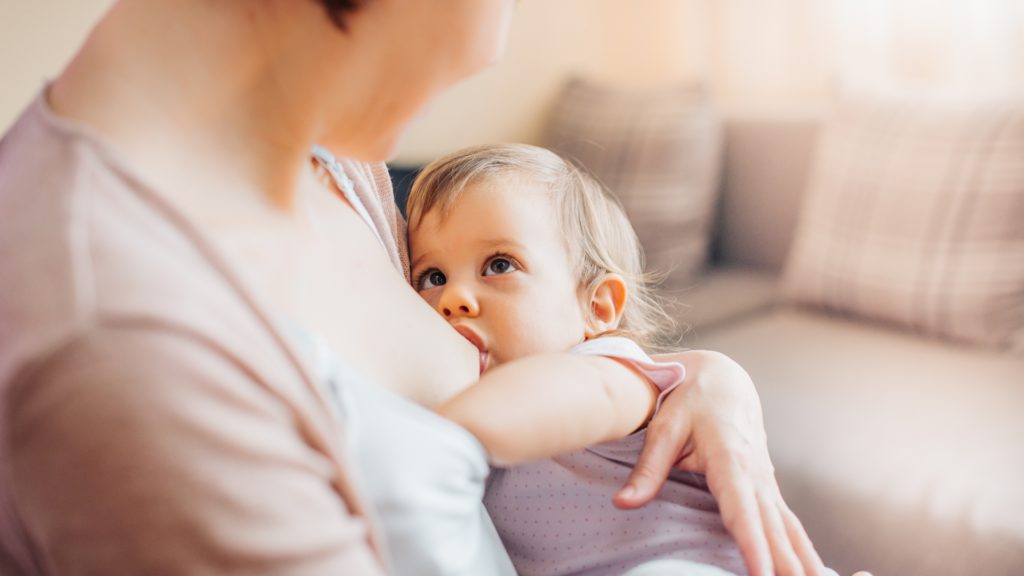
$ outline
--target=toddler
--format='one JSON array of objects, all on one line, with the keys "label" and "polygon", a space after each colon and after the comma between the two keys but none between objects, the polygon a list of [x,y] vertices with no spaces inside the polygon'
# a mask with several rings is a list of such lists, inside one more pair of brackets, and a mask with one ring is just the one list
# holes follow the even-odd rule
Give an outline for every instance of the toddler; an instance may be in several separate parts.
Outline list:
[{"label": "toddler", "polygon": [[702,476],[675,471],[656,501],[637,511],[615,509],[610,498],[627,478],[641,451],[645,426],[667,392],[684,380],[683,365],[653,361],[641,348],[655,340],[666,317],[648,290],[639,243],[620,205],[598,183],[549,150],[525,145],[498,145],[465,150],[431,163],[416,179],[408,203],[410,253],[414,287],[428,303],[479,350],[480,373],[488,376],[438,408],[439,413],[470,431],[485,448],[493,467],[484,500],[518,573],[525,575],[558,574],[617,574],[672,559],[707,564],[734,573],[746,573],[738,548],[726,531]]}]

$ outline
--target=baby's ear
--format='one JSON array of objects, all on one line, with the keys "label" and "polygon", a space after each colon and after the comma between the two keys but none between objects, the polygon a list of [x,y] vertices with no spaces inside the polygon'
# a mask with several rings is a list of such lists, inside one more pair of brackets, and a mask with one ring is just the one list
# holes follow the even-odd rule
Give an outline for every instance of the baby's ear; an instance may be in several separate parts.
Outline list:
[{"label": "baby's ear", "polygon": [[589,339],[618,328],[628,295],[627,285],[624,279],[618,274],[606,274],[593,285],[590,296],[585,337]]}]

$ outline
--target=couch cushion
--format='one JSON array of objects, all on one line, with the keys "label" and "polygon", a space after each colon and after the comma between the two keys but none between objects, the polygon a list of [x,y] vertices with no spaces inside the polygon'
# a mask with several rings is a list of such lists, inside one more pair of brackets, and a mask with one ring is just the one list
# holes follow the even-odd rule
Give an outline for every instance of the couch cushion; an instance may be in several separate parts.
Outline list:
[{"label": "couch cushion", "polygon": [[646,89],[628,89],[604,86],[574,78],[568,83],[555,105],[544,135],[545,145],[579,162],[621,200],[644,248],[648,270],[668,273],[664,285],[671,289],[686,285],[703,267],[708,255],[714,207],[718,191],[721,138],[719,124],[708,100],[702,92],[688,85]]},{"label": "couch cushion", "polygon": [[730,118],[725,125],[722,194],[715,237],[715,257],[722,263],[747,265],[777,272],[782,269],[792,240],[819,132],[818,122],[812,118]]},{"label": "couch cushion", "polygon": [[932,335],[998,346],[1024,345],[1024,108],[998,105],[967,106],[860,102],[843,105],[824,129],[786,272],[785,292],[789,300],[834,311],[886,320]]},{"label": "couch cushion", "polygon": [[843,573],[865,568],[879,574],[1015,574],[1024,561],[1024,359],[1007,354],[958,346],[872,325],[793,310],[779,310],[705,334],[695,344],[730,354],[750,372],[761,395],[772,454],[786,499],[805,523],[824,558]]},{"label": "couch cushion", "polygon": [[685,288],[664,293],[666,310],[675,321],[684,346],[706,331],[730,322],[735,322],[770,309],[776,302],[779,279],[777,274],[760,271],[754,268],[739,266],[717,266],[711,268]]}]

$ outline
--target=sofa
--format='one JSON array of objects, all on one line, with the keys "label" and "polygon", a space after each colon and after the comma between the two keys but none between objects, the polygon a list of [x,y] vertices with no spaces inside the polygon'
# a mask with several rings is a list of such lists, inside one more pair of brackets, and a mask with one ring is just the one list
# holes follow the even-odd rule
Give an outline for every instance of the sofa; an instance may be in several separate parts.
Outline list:
[{"label": "sofa", "polygon": [[722,351],[740,362],[752,376],[762,402],[772,458],[785,499],[801,519],[822,557],[842,574],[865,568],[877,575],[1024,575],[1024,355],[920,335],[900,326],[788,304],[780,296],[780,277],[793,237],[821,129],[817,120],[747,120],[725,122],[721,188],[710,266],[702,277],[678,295],[684,345]]},{"label": "sofa", "polygon": [[[794,304],[782,288],[783,273],[793,242],[823,128],[819,119],[795,118],[770,120],[734,118],[717,125],[718,137],[699,139],[714,144],[718,153],[703,156],[720,172],[705,245],[709,258],[696,278],[693,271],[667,295],[670,309],[680,327],[680,346],[720,350],[740,362],[753,378],[762,402],[770,449],[784,497],[800,518],[826,563],[844,574],[867,569],[877,576],[1024,575],[1024,354],[921,333],[892,322],[865,319],[862,315]],[[416,169],[392,168],[400,206]],[[658,113],[657,124],[663,126],[665,114]]]}]

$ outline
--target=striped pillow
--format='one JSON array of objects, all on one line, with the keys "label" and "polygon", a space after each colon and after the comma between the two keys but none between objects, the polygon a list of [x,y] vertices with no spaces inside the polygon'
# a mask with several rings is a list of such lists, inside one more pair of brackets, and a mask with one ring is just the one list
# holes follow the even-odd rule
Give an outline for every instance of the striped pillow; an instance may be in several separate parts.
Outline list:
[{"label": "striped pillow", "polygon": [[861,102],[844,104],[825,127],[785,273],[784,292],[790,301],[831,311],[897,323],[929,335],[1001,347],[1024,347],[1024,108],[1017,106],[964,106]]},{"label": "striped pillow", "polygon": [[544,145],[577,161],[606,186],[621,200],[644,249],[648,270],[666,275],[662,288],[670,290],[688,286],[706,264],[713,221],[713,211],[719,186],[721,136],[719,124],[707,99],[700,90],[687,86],[647,89],[610,88],[575,78],[569,82],[558,99],[545,132]]}]

